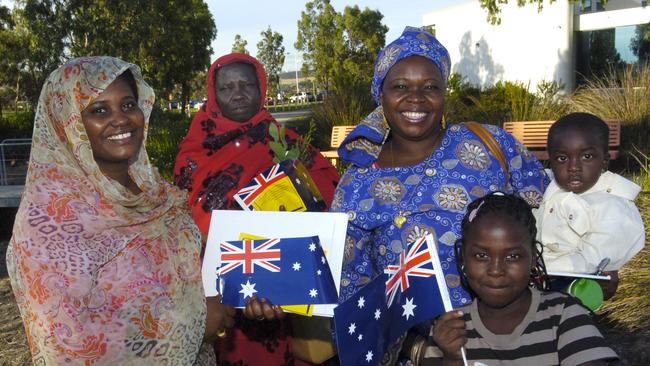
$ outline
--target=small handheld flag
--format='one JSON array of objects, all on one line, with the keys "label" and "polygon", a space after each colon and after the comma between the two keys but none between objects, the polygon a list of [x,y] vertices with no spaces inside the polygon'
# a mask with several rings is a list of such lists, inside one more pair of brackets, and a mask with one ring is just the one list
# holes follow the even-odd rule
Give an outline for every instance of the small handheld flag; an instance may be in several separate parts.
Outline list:
[{"label": "small handheld flag", "polygon": [[[411,328],[452,309],[447,286],[437,252],[436,242],[433,236],[429,234],[408,245],[399,257],[398,263],[389,266],[378,276],[335,309],[336,337],[341,365],[374,365],[380,361],[387,349]],[[350,337],[355,334],[360,337],[355,343]]]}]

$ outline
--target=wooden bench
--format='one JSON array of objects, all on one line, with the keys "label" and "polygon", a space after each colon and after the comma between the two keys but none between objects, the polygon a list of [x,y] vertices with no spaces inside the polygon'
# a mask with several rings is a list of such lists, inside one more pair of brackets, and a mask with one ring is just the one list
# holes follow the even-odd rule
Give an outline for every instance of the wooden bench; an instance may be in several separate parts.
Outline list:
[{"label": "wooden bench", "polygon": [[331,144],[330,148],[333,150],[323,151],[321,153],[322,155],[331,160],[332,164],[336,166],[336,162],[338,158],[338,154],[337,150],[343,141],[347,136],[356,126],[333,126],[331,134]]},{"label": "wooden bench", "polygon": [[[504,130],[513,135],[519,141],[528,148],[530,152],[534,154],[538,160],[549,160],[548,152],[546,148],[548,132],[554,121],[518,121],[516,122],[505,122],[503,126]],[[618,149],[620,145],[620,121],[615,121],[610,120],[605,121],[609,127],[609,147],[610,159],[616,159],[619,154]]]}]

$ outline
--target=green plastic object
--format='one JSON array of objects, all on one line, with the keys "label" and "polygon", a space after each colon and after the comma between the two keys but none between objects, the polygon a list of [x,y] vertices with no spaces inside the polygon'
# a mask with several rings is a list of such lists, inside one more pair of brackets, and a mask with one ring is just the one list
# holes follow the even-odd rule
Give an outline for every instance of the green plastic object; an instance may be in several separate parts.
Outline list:
[{"label": "green plastic object", "polygon": [[602,288],[595,280],[582,278],[572,281],[568,288],[568,293],[579,299],[582,303],[585,306],[592,311],[598,310],[602,305],[604,300]]}]

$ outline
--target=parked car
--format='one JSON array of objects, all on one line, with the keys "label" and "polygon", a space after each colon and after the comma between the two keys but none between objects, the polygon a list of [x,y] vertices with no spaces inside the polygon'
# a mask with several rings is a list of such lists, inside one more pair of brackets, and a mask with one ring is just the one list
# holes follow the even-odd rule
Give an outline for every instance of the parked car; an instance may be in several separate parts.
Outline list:
[{"label": "parked car", "polygon": [[195,109],[197,110],[201,108],[202,106],[206,101],[207,100],[190,100],[189,105],[190,109]]},{"label": "parked car", "polygon": [[301,92],[298,94],[290,97],[289,101],[291,102],[289,103],[301,103],[314,102],[316,99],[312,92]]},{"label": "parked car", "polygon": [[181,107],[181,103],[177,101],[170,101],[168,104],[168,108],[169,110],[173,110],[180,109]]}]

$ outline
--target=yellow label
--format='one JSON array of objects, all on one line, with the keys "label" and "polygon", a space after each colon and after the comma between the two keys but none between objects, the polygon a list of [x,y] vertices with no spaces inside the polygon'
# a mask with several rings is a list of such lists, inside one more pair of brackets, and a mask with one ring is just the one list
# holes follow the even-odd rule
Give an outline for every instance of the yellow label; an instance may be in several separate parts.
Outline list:
[{"label": "yellow label", "polygon": [[306,211],[306,207],[298,192],[289,177],[284,177],[274,183],[261,192],[257,198],[252,203],[253,210],[262,211],[280,211],[301,212]]}]

